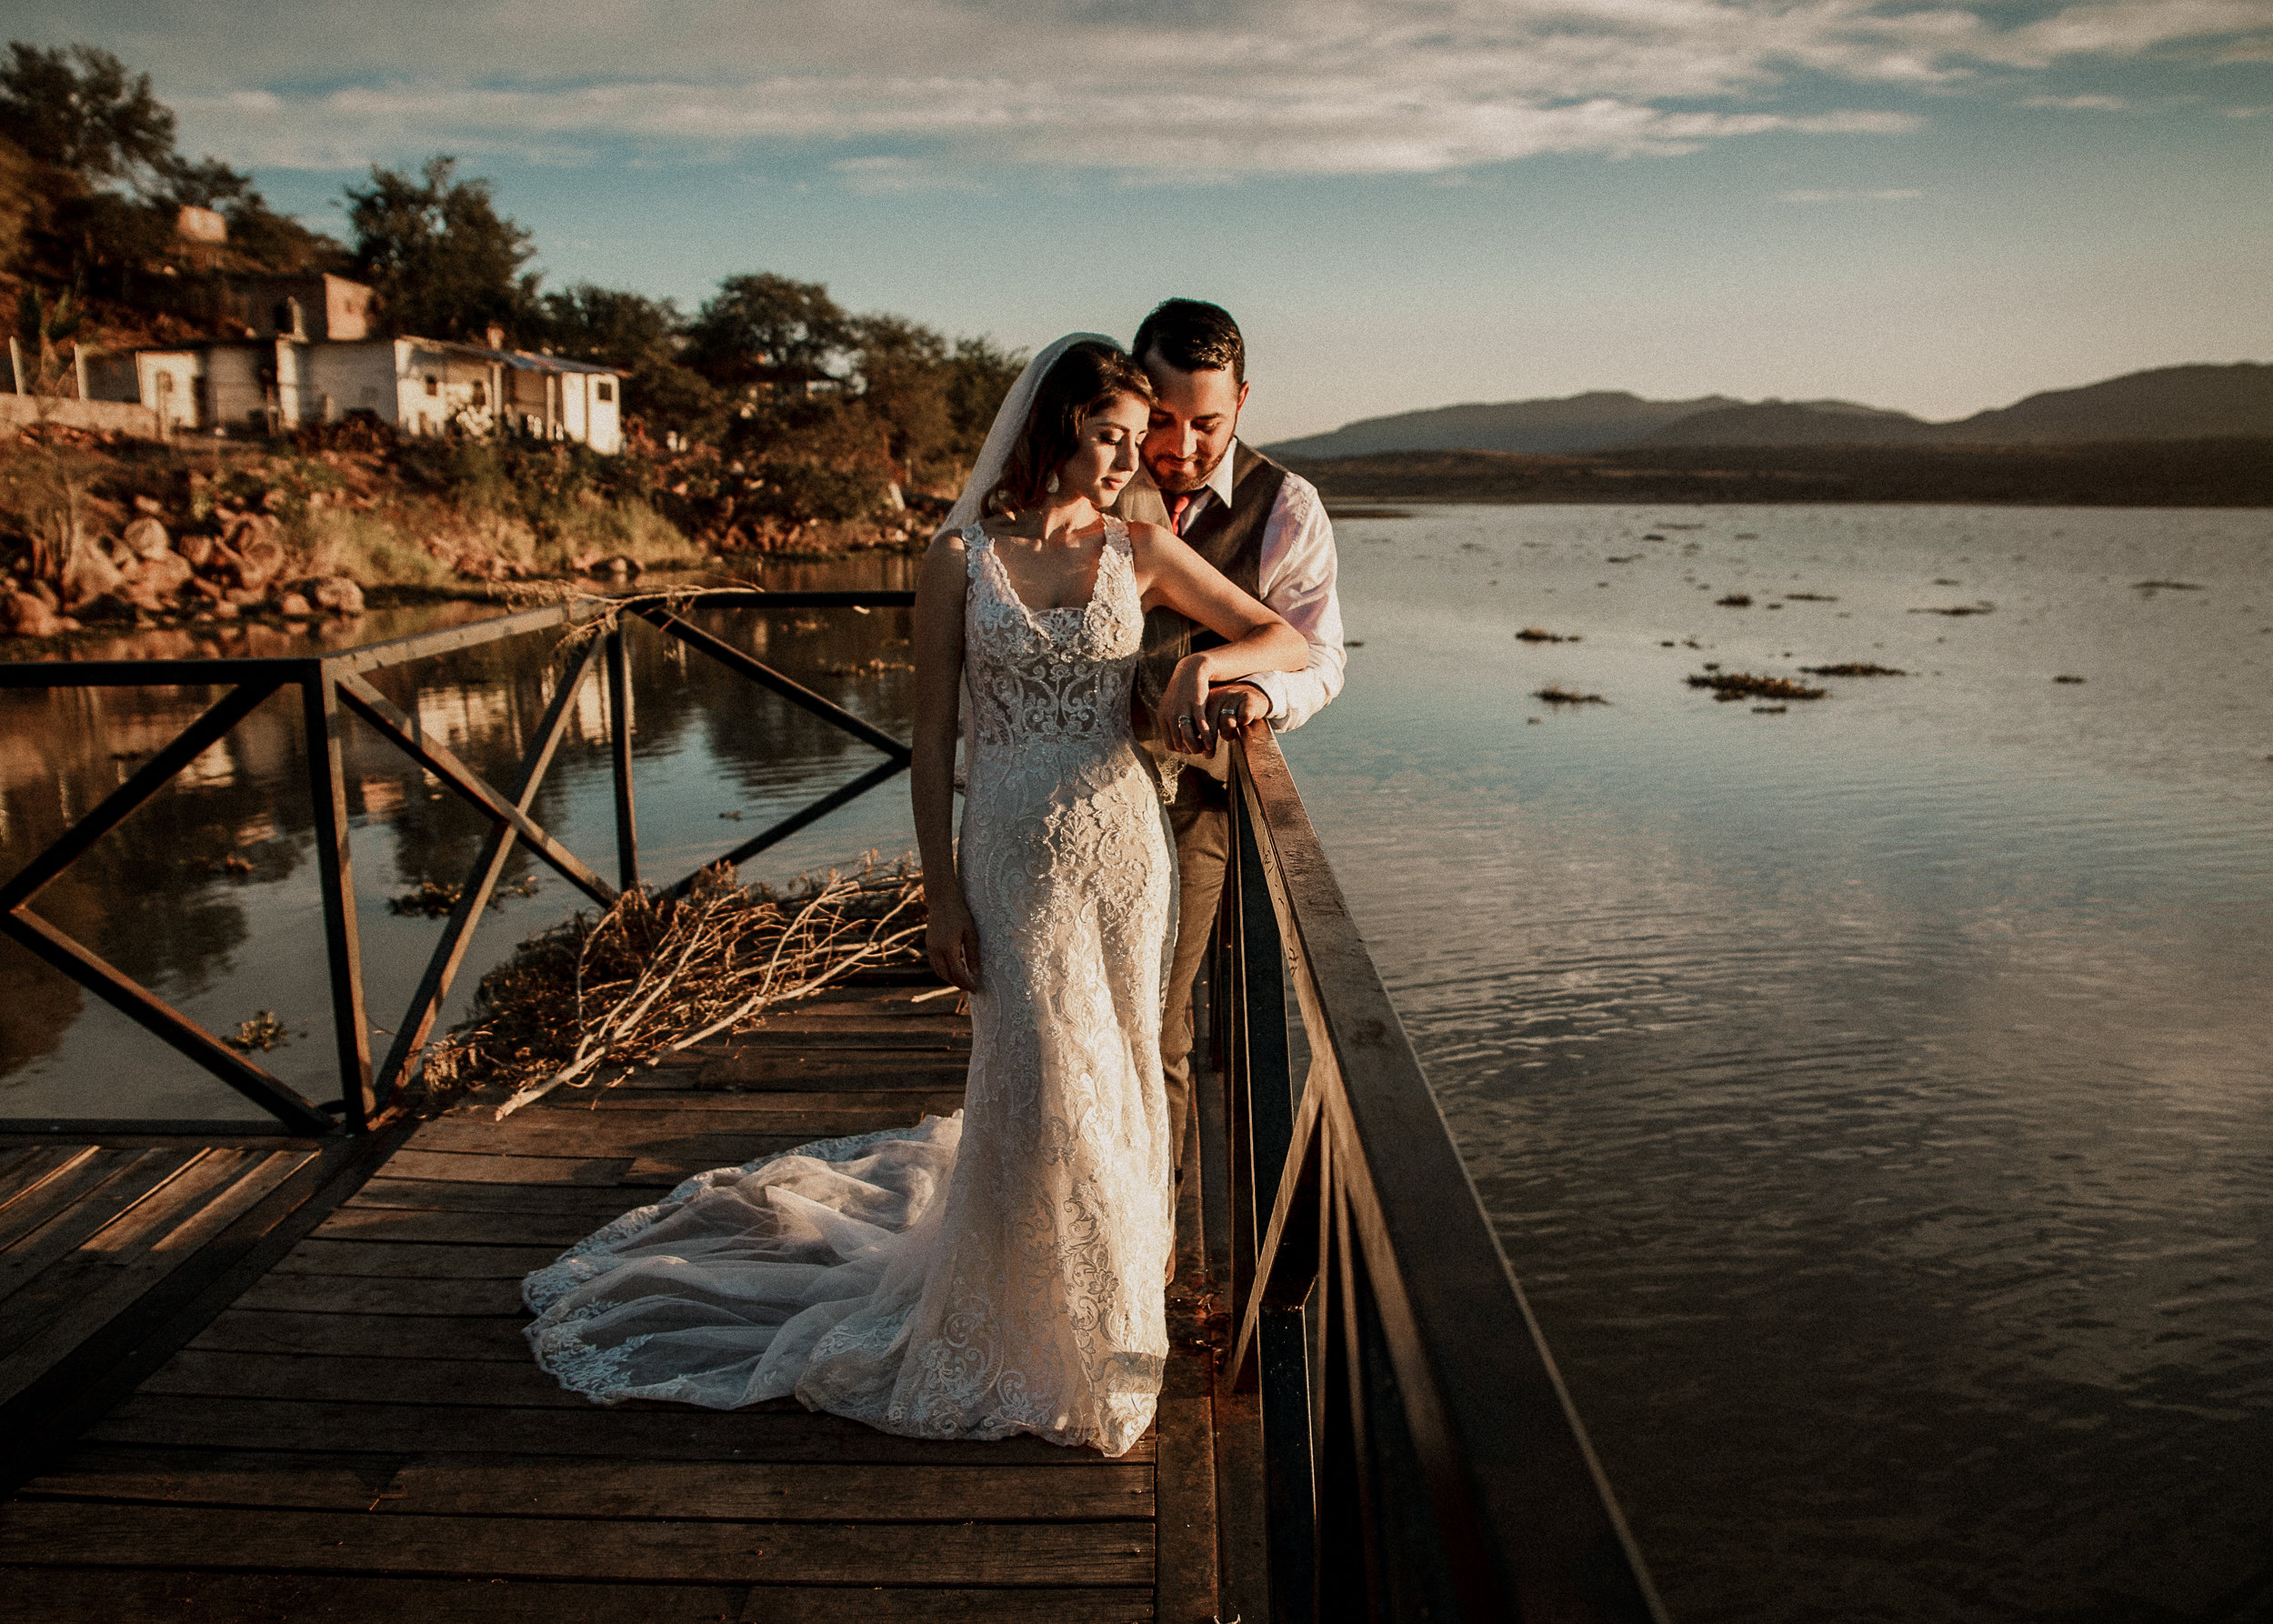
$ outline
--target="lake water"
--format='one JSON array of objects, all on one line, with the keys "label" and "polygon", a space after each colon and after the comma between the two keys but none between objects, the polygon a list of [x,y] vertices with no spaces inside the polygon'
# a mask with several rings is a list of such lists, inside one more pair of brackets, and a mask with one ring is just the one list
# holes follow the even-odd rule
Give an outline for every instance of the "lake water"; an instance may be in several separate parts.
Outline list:
[{"label": "lake water", "polygon": [[[2273,514],[1932,508],[1447,507],[1339,525],[1352,665],[1344,698],[1287,744],[1305,796],[1675,1617],[1687,1620],[2234,1620],[2273,1616]],[[272,1007],[299,1038],[264,1060],[325,1098],[322,957],[303,810],[286,795],[301,747],[285,707],[272,705],[41,899],[42,910],[216,1028]],[[864,747],[646,639],[640,645],[640,816],[649,876],[668,877],[876,759]],[[225,1093],[9,946],[0,946],[0,1115],[243,1114]],[[85,698],[0,694],[0,870],[12,869],[186,717],[188,700],[116,690]],[[388,914],[387,897],[464,872],[482,827],[368,733],[353,742],[357,874],[375,1021],[391,1025],[439,923]],[[386,679],[483,769],[503,777],[550,692],[533,638]],[[837,669],[903,659],[904,616],[776,613],[714,624],[886,727],[905,731],[908,675]],[[536,816],[606,872],[613,845],[597,704],[582,711]],[[907,846],[904,796],[890,786],[766,856],[769,876]],[[1819,679],[1830,697],[1767,712],[1687,687],[1688,675],[1869,661],[1908,676]],[[538,892],[490,916],[494,953],[570,910],[574,893],[540,869]],[[1551,683],[1608,702],[1556,707],[1530,697]],[[870,562],[859,584],[901,585],[904,565]],[[1525,626],[1579,640],[1525,644]]]}]

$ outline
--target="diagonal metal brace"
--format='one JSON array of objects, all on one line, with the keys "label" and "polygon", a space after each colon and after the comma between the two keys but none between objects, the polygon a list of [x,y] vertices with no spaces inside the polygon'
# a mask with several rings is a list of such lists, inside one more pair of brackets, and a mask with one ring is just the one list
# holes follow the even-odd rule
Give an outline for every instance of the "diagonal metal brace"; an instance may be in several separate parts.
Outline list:
[{"label": "diagonal metal brace", "polygon": [[299,1132],[324,1137],[337,1132],[338,1125],[297,1091],[236,1052],[63,931],[24,907],[0,912],[0,927],[55,968],[87,988],[178,1052]]},{"label": "diagonal metal brace", "polygon": [[[501,820],[493,825],[458,901],[434,951],[375,1084],[380,1098],[389,1098],[430,1033],[516,842],[516,830]],[[525,814],[536,799],[575,707],[576,698],[601,652],[603,642],[595,639],[558,687],[548,711],[539,725],[537,741],[523,763],[515,806]]]},{"label": "diagonal metal brace", "polygon": [[459,794],[509,827],[530,848],[604,907],[612,905],[616,894],[613,887],[445,747],[426,737],[418,719],[404,712],[361,677],[343,673],[335,678],[342,701]]}]

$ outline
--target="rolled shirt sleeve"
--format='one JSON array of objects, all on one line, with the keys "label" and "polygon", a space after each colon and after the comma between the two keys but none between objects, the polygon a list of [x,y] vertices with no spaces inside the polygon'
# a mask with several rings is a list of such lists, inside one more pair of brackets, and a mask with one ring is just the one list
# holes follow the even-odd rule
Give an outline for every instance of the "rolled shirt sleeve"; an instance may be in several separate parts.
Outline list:
[{"label": "rolled shirt sleeve", "polygon": [[1268,698],[1273,730],[1284,732],[1298,727],[1331,702],[1343,687],[1346,657],[1337,588],[1337,559],[1331,524],[1315,486],[1289,472],[1265,527],[1258,563],[1258,585],[1262,600],[1303,635],[1308,646],[1308,660],[1300,671],[1258,673],[1246,678]]}]

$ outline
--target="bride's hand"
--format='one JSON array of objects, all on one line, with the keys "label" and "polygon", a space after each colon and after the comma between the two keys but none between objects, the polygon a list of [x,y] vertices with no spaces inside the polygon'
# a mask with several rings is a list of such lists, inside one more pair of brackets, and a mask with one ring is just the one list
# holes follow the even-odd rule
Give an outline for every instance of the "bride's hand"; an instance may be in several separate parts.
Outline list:
[{"label": "bride's hand", "polygon": [[1214,730],[1207,714],[1207,700],[1210,686],[1203,672],[1203,664],[1199,656],[1189,656],[1178,662],[1165,689],[1159,708],[1159,723],[1163,746],[1174,753],[1201,757],[1210,755],[1214,747]]},{"label": "bride's hand", "polygon": [[944,980],[967,992],[978,988],[979,947],[977,929],[958,889],[930,906],[926,931],[926,953],[932,969]]}]

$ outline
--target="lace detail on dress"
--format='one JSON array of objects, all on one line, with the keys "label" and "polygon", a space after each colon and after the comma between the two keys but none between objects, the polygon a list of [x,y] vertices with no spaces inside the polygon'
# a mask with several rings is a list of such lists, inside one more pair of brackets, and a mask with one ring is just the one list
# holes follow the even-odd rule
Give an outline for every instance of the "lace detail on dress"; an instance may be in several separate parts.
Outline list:
[{"label": "lace detail on dress", "polygon": [[1023,1432],[1123,1454],[1150,1425],[1167,1349],[1161,1281],[1172,1237],[1171,1164],[1157,1039],[1174,893],[1173,846],[1154,781],[1132,741],[1127,705],[1143,623],[1126,526],[1110,518],[1090,602],[1036,615],[1019,602],[983,528],[966,530],[966,666],[976,716],[957,867],[981,937],[981,990],[973,996],[974,1046],[964,1111],[907,1129],[831,1141],[688,1179],[662,1202],[628,1213],[526,1281],[536,1357],[568,1386],[606,1402],[636,1396],[730,1408],[795,1391],[806,1404],[913,1437],[991,1439]]}]

